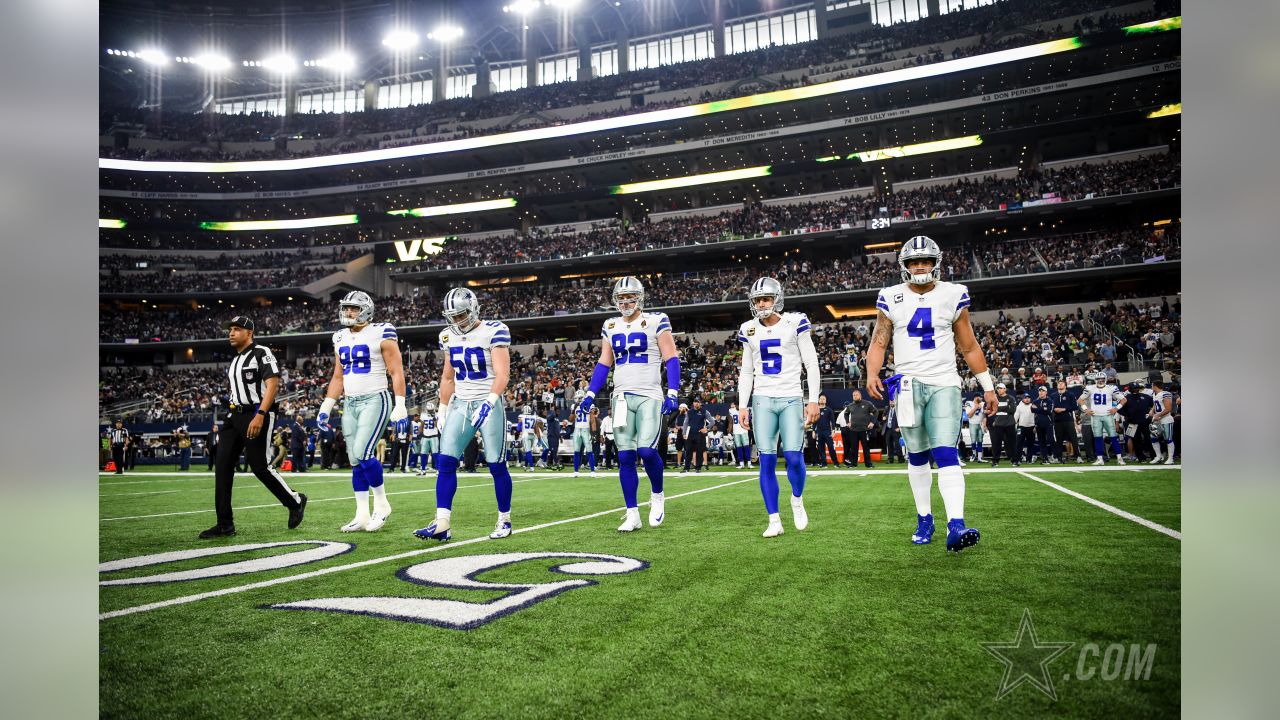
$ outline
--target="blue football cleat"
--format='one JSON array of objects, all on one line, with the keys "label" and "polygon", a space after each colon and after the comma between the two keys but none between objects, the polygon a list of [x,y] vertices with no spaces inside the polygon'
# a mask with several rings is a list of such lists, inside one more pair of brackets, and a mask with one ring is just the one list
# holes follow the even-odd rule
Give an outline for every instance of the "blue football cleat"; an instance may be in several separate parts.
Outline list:
[{"label": "blue football cleat", "polygon": [[948,521],[947,551],[958,553],[965,548],[977,544],[980,538],[980,533],[976,528],[966,528],[963,518],[956,518]]},{"label": "blue football cleat", "polygon": [[423,540],[434,540],[442,542],[451,539],[451,532],[448,527],[443,530],[439,530],[436,522],[432,522],[429,526],[415,531],[414,536]]},{"label": "blue football cleat", "polygon": [[921,545],[931,543],[931,539],[934,532],[934,524],[932,514],[922,516],[918,515],[918,523],[917,528],[911,539],[913,544]]}]

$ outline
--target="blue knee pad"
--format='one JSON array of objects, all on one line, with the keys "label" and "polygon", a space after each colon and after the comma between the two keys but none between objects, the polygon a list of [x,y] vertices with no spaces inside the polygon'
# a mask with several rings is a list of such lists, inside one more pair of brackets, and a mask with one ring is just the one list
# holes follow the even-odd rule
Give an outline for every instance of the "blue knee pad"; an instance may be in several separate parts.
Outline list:
[{"label": "blue knee pad", "polygon": [[367,492],[369,488],[368,482],[365,473],[363,462],[352,466],[352,487],[355,492]]},{"label": "blue knee pad", "polygon": [[644,466],[646,474],[650,480],[652,492],[657,493],[663,492],[663,470],[664,466],[662,458],[655,448],[644,447],[637,450],[640,459]]},{"label": "blue knee pad", "polygon": [[908,464],[912,466],[928,466],[930,463],[930,453],[928,451],[919,453],[913,452],[908,452]]},{"label": "blue knee pad", "polygon": [[957,448],[953,447],[934,447],[931,452],[933,458],[936,462],[939,469],[946,467],[959,465],[959,457]]},{"label": "blue knee pad", "polygon": [[460,461],[456,458],[442,453],[437,456],[438,470],[436,485],[437,508],[451,509],[453,498],[457,488],[457,468]]},{"label": "blue knee pad", "polygon": [[384,477],[383,468],[380,462],[376,459],[365,459],[360,464],[365,467],[364,475],[369,488],[375,488],[384,485]]},{"label": "blue knee pad", "polygon": [[786,465],[788,479],[791,485],[793,497],[798,497],[802,496],[806,478],[806,469],[804,463],[802,451],[784,451],[784,457]]},{"label": "blue knee pad", "polygon": [[499,512],[505,513],[510,511],[513,488],[513,482],[506,462],[490,464],[488,467],[494,482],[495,494]]}]

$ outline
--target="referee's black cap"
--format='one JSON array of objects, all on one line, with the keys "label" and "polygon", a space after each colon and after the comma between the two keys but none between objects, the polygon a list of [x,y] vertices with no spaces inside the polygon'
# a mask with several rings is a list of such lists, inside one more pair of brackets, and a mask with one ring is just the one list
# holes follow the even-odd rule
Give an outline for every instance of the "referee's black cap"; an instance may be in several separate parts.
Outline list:
[{"label": "referee's black cap", "polygon": [[228,329],[232,327],[240,327],[250,331],[254,330],[254,322],[246,316],[242,315],[237,315],[222,325],[223,329]]}]

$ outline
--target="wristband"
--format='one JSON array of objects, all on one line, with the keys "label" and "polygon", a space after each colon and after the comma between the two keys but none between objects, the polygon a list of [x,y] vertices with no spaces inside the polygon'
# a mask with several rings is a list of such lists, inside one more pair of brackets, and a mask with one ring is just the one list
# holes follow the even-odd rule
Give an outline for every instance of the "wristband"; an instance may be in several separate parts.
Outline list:
[{"label": "wristband", "polygon": [[976,374],[975,377],[984,392],[994,392],[994,384],[989,371],[983,371],[983,372]]},{"label": "wristband", "polygon": [[260,408],[256,409],[256,414],[259,415],[265,416],[269,413],[267,411]]},{"label": "wristband", "polygon": [[492,407],[496,407],[499,397],[496,393],[490,392],[486,397],[486,402],[488,402]]}]

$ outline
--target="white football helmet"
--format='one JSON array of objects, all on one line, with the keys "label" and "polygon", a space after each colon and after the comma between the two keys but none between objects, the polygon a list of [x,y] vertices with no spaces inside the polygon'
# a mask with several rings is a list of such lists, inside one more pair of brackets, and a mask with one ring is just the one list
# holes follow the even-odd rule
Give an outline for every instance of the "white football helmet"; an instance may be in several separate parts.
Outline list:
[{"label": "white football helmet", "polygon": [[[772,277],[760,277],[752,286],[748,295],[748,303],[752,316],[758,320],[766,319],[775,313],[781,313],[784,306],[784,292],[781,283]],[[773,297],[774,301],[770,308],[762,310],[757,309],[755,300],[760,297]]]},{"label": "white football helmet", "polygon": [[[927,236],[920,235],[910,238],[901,248],[898,261],[903,282],[922,285],[927,285],[935,282],[940,279],[942,253],[937,243]],[[907,267],[907,261],[919,258],[932,258],[934,262],[933,268],[929,273],[918,275],[913,274]]]},{"label": "white football helmet", "polygon": [[1096,387],[1100,388],[1105,387],[1106,383],[1106,377],[1105,373],[1101,372],[1094,373],[1092,378],[1095,382]]},{"label": "white football helmet", "polygon": [[452,289],[444,296],[442,312],[451,329],[460,334],[468,332],[480,323],[478,299],[470,289],[462,287]]},{"label": "white football helmet", "polygon": [[642,312],[645,295],[644,285],[634,276],[625,276],[615,282],[612,292],[612,299],[615,307],[624,317],[628,317],[629,313],[625,311],[619,299],[620,295],[636,295],[634,313]]},{"label": "white football helmet", "polygon": [[[342,326],[349,327],[355,325],[364,325],[369,323],[373,320],[374,304],[372,299],[366,292],[357,290],[348,293],[340,300],[339,321]],[[356,307],[361,310],[355,319],[349,318],[343,309],[347,307]]]}]

